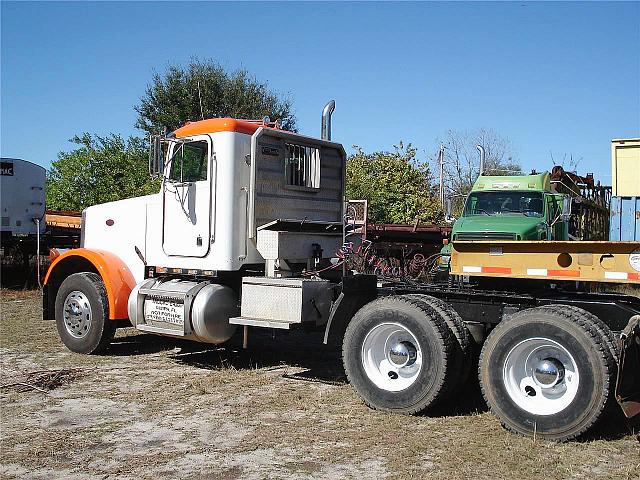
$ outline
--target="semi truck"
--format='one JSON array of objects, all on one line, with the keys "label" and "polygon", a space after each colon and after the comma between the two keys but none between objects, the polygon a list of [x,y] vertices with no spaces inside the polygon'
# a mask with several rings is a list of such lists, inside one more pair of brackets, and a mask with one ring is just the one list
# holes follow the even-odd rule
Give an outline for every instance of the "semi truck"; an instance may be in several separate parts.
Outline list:
[{"label": "semi truck", "polygon": [[392,281],[348,270],[346,256],[362,254],[352,232],[346,232],[344,187],[346,155],[342,145],[331,140],[332,100],[324,107],[320,139],[280,129],[277,122],[215,118],[185,124],[170,134],[151,138],[150,173],[162,179],[159,193],[90,207],[82,213],[81,247],[67,251],[52,263],[44,280],[43,319],[55,320],[61,341],[73,352],[91,354],[107,350],[116,328],[130,326],[144,332],[219,345],[242,332],[244,345],[249,346],[251,329],[324,330],[324,344],[340,344],[346,376],[363,401],[372,408],[404,414],[426,412],[442,402],[452,402],[477,371],[487,405],[505,427],[517,433],[557,440],[573,439],[605,419],[617,401],[629,417],[640,412],[638,353],[640,298],[624,293],[588,293],[585,284],[637,284],[640,280],[640,242],[514,241],[507,239],[472,241],[452,240],[451,274],[443,283]]}]

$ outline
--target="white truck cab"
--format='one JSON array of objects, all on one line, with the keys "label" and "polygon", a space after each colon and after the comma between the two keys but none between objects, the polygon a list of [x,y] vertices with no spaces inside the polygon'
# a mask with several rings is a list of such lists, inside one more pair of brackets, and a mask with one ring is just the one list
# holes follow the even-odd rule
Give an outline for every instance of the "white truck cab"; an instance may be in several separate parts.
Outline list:
[{"label": "white truck cab", "polygon": [[[277,278],[298,275],[311,264],[327,263],[342,243],[342,221],[344,204],[345,152],[340,144],[283,130],[271,122],[215,118],[187,124],[166,136],[151,138],[150,173],[160,178],[162,186],[157,194],[91,206],[83,212],[81,248],[72,250],[55,260],[46,277],[45,316],[62,318],[61,334],[68,333],[73,349],[90,350],[100,347],[100,342],[86,340],[91,328],[83,318],[82,303],[89,304],[89,298],[79,287],[65,288],[67,278],[86,269],[96,274],[105,287],[106,320],[127,320],[141,330],[213,343],[225,342],[233,332],[229,318],[236,318],[235,323],[256,325],[255,315],[243,323],[238,306],[244,278],[262,275]],[[268,292],[269,299],[282,291],[271,285],[252,284],[248,289]],[[280,321],[276,312],[265,312],[265,320]],[[322,317],[328,316],[328,306],[322,306]],[[322,292],[323,305],[327,305],[326,292]],[[252,312],[248,298],[244,309]],[[319,291],[305,287],[303,292]],[[323,118],[329,123],[330,113]]]}]

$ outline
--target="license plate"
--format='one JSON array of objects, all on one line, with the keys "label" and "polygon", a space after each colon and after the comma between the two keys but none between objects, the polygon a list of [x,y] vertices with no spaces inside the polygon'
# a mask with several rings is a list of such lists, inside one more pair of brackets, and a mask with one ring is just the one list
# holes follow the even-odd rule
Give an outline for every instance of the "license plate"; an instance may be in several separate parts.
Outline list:
[{"label": "license plate", "polygon": [[177,325],[184,325],[184,304],[175,302],[161,300],[147,299],[145,302],[145,320],[148,322],[162,322]]}]

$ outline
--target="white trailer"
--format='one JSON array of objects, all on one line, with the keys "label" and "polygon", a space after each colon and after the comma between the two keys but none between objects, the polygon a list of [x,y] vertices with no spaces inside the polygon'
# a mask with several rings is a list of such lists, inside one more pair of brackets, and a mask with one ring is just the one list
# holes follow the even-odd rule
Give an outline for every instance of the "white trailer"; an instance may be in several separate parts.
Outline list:
[{"label": "white trailer", "polygon": [[2,157],[0,165],[0,182],[1,228],[3,243],[19,238],[34,236],[38,233],[43,234],[45,230],[44,214],[45,210],[45,188],[46,172],[43,167],[25,160]]}]

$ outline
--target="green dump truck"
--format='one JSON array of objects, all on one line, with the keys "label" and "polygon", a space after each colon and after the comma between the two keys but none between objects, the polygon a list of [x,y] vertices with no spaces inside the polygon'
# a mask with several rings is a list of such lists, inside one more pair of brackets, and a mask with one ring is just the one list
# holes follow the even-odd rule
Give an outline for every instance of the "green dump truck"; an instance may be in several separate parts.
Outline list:
[{"label": "green dump truck", "polygon": [[[561,193],[555,193],[552,189],[550,174],[546,173],[515,176],[479,176],[467,198],[461,215],[454,223],[451,235],[452,241],[461,240],[569,240],[569,222],[571,207],[571,197]],[[447,209],[448,220],[453,221],[450,205]]]}]

